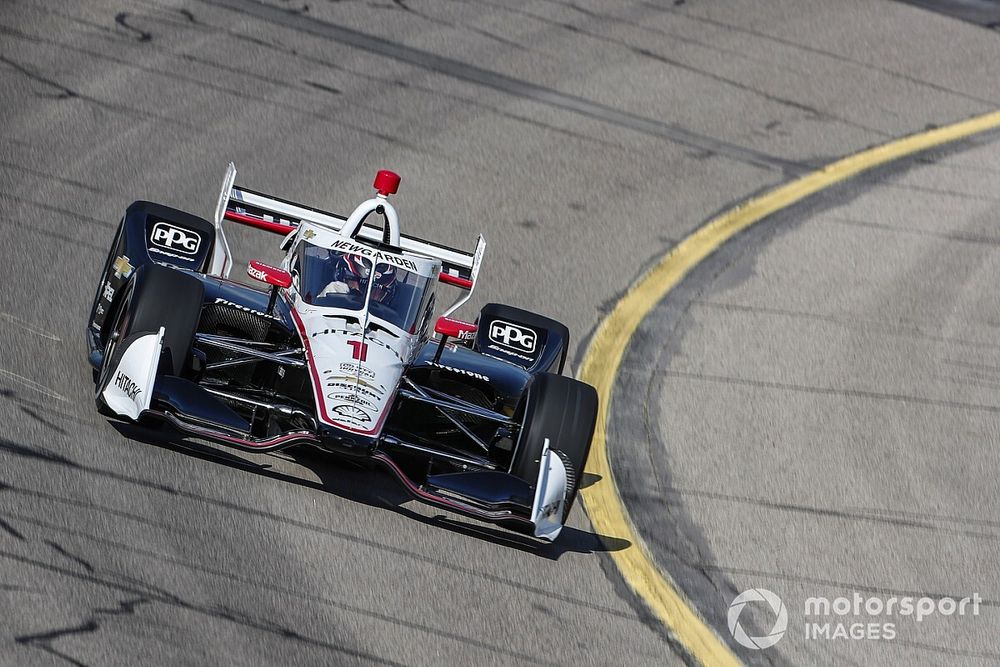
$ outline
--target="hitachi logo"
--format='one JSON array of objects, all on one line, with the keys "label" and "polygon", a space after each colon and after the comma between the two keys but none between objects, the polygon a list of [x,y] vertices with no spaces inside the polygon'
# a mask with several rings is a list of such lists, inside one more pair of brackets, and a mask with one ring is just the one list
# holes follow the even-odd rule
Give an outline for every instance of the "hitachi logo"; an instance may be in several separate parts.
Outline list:
[{"label": "hitachi logo", "polygon": [[115,385],[131,399],[134,401],[141,389],[133,380],[119,370],[114,381]]}]

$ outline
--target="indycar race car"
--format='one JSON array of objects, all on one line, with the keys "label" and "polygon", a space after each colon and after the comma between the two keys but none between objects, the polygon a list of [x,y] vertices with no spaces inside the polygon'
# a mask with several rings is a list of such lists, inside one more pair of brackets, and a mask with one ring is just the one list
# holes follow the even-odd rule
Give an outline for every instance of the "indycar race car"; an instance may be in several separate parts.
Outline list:
[{"label": "indycar race car", "polygon": [[[475,289],[486,245],[481,235],[472,253],[401,234],[397,213],[387,198],[398,190],[399,176],[380,170],[374,184],[377,194],[344,217],[235,186],[236,168],[230,163],[212,222],[150,201],[133,202],[122,219],[98,285],[86,334],[100,412],[110,417],[152,424],[167,422],[184,434],[258,453],[308,444],[344,456],[366,458],[389,468],[413,496],[427,503],[550,541],[557,538],[577,494],[596,421],[597,395],[593,387],[562,375],[569,344],[568,328],[552,319],[507,305],[486,304],[474,325],[451,317]],[[246,272],[263,286],[257,289],[228,279],[233,262],[222,221],[240,223],[281,235],[281,266],[250,261]],[[435,320],[439,285],[460,289],[457,299]]]}]

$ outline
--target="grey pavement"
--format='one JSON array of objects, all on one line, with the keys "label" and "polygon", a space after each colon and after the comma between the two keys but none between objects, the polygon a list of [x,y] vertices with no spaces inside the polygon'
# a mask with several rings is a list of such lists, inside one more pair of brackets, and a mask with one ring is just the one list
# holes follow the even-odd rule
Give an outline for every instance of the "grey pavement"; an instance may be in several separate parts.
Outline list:
[{"label": "grey pavement", "polygon": [[[122,210],[134,199],[151,199],[207,216],[211,211],[226,163],[234,159],[247,186],[344,212],[368,194],[375,169],[392,168],[404,177],[397,201],[404,226],[418,235],[469,247],[481,231],[489,240],[483,284],[466,314],[492,299],[538,310],[567,322],[575,338],[574,359],[600,317],[645,267],[717,210],[833,158],[890,138],[993,109],[1000,101],[1000,43],[989,30],[899,3],[858,1],[663,3],[409,1],[363,2],[220,0],[95,0],[84,3],[7,0],[0,3],[0,248],[5,276],[0,301],[0,664],[679,664],[671,644],[623,585],[581,511],[560,543],[546,549],[408,501],[389,478],[303,453],[286,457],[237,454],[194,442],[170,443],[139,429],[117,428],[95,413],[82,333],[101,263]],[[234,229],[231,239],[238,257],[277,258],[275,237]],[[830,225],[831,240],[869,239],[876,231],[846,224]],[[961,504],[933,510],[961,517],[972,497],[940,494]],[[859,564],[844,557],[830,576],[852,576]],[[923,463],[900,458],[910,476],[925,478]],[[984,388],[965,388],[963,401],[985,403]],[[981,475],[989,466],[988,451],[976,449]],[[972,179],[984,163],[981,157],[966,163]],[[900,389],[889,378],[871,390]]]}]

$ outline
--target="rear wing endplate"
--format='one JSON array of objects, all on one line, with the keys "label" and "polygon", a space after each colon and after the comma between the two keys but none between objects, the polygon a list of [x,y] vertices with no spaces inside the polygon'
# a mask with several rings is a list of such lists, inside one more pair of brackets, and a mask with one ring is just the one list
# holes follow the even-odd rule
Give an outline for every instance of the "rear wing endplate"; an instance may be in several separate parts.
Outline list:
[{"label": "rear wing endplate", "polygon": [[[222,228],[222,221],[227,220],[286,236],[296,231],[303,221],[340,233],[347,220],[345,216],[331,213],[244,188],[235,184],[236,166],[231,162],[228,166],[216,209],[214,221],[218,240],[211,265],[213,275],[227,276],[231,265],[230,253]],[[443,263],[439,281],[469,291],[447,312],[452,312],[468,299],[475,285],[487,243],[480,234],[475,251],[468,252],[411,236],[400,235],[400,249],[411,253],[439,260]],[[359,238],[376,243],[382,241],[383,230],[365,224],[358,233]]]}]

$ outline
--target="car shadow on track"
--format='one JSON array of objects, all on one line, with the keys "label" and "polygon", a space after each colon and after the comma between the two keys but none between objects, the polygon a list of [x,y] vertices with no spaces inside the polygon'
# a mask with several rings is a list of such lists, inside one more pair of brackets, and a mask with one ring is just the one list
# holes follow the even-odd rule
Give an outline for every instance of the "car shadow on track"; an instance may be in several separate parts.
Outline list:
[{"label": "car shadow on track", "polygon": [[[353,462],[304,447],[271,454],[246,454],[257,459],[281,458],[307,468],[319,477],[318,482],[275,469],[270,463],[244,458],[243,452],[201,443],[165,425],[155,430],[126,422],[109,421],[113,428],[126,438],[276,480],[330,493],[349,501],[392,511],[416,522],[501,546],[518,550],[551,560],[557,560],[565,553],[587,554],[617,551],[630,547],[632,543],[625,539],[593,533],[566,525],[555,543],[547,543],[528,536],[480,523],[474,520],[440,513],[428,516],[404,506],[411,501],[416,502],[391,475],[380,468]],[[584,486],[594,482],[585,477]]]}]

